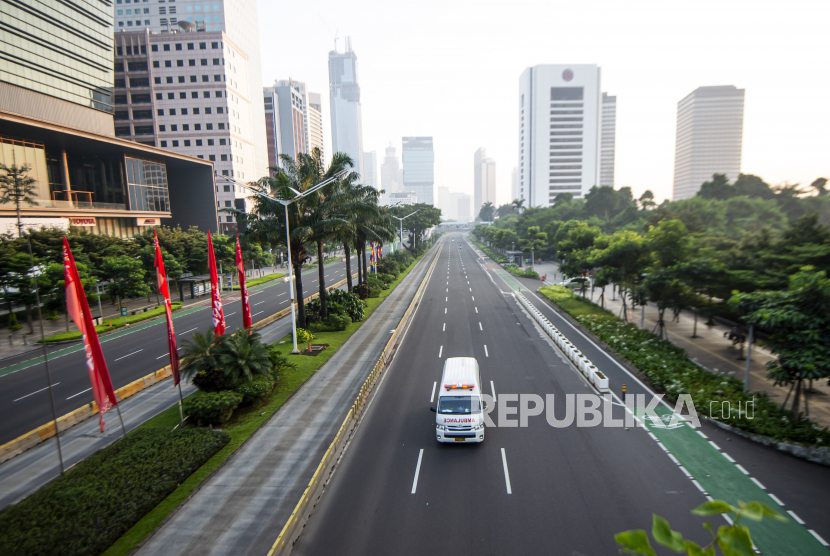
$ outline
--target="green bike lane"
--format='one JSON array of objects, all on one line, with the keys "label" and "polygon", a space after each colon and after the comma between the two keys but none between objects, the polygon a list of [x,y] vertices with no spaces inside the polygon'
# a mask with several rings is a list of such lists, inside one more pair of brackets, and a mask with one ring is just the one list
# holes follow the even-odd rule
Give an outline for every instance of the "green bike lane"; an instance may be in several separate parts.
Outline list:
[{"label": "green bike lane", "polygon": [[[813,532],[797,522],[779,503],[776,496],[767,492],[765,487],[755,479],[716,444],[708,439],[703,432],[695,429],[689,423],[671,423],[668,418],[672,413],[671,409],[660,404],[654,412],[662,418],[656,421],[645,418],[640,419],[668,453],[686,472],[690,480],[697,482],[705,493],[714,499],[720,499],[737,506],[739,502],[761,501],[787,518],[786,523],[768,519],[758,522],[746,519],[740,522],[749,528],[756,547],[764,556],[788,556],[796,554],[806,556],[828,556],[830,552]],[[642,412],[637,410],[638,416],[642,416]]]}]

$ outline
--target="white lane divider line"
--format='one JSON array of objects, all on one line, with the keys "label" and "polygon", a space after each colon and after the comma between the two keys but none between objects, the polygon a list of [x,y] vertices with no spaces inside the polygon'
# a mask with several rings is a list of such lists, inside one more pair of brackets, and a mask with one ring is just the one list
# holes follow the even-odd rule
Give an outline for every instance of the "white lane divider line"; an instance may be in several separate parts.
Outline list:
[{"label": "white lane divider line", "polygon": [[121,357],[114,360],[114,361],[118,361],[125,358],[143,351],[143,349],[141,349],[136,351]]},{"label": "white lane divider line", "polygon": [[695,432],[705,439],[708,439],[708,435],[707,437],[702,431],[696,430]]},{"label": "white lane divider line", "polygon": [[258,303],[253,304],[255,305],[253,306],[256,306],[265,302],[266,301],[262,301]]},{"label": "white lane divider line", "polygon": [[486,345],[484,345],[484,348],[486,357],[490,357],[489,356],[488,350]]},{"label": "white lane divider line", "polygon": [[720,451],[720,447],[715,443],[713,441],[709,440],[709,444],[713,446],[715,449]]},{"label": "white lane divider line", "polygon": [[472,295],[472,300],[475,301],[474,295],[473,297]]},{"label": "white lane divider line", "polygon": [[732,463],[736,463],[734,459],[726,453],[725,452],[721,452],[724,457],[729,461]]},{"label": "white lane divider line", "polygon": [[479,323],[479,326],[481,331],[483,331],[482,325],[480,321]]},{"label": "white lane divider line", "polygon": [[443,326],[442,331],[446,331],[446,323],[444,323]]},{"label": "white lane divider line", "polygon": [[748,471],[739,464],[736,464],[736,467],[743,473],[748,476],[750,475]]},{"label": "white lane divider line", "polygon": [[805,522],[796,514],[792,511],[791,510],[787,510],[787,512],[795,521],[801,525],[805,525]]},{"label": "white lane divider line", "polygon": [[785,504],[773,494],[771,493],[767,493],[769,497],[773,499],[777,504],[783,507]]},{"label": "white lane divider line", "polygon": [[445,314],[447,314],[447,309],[445,306]]},{"label": "white lane divider line", "polygon": [[179,334],[186,334],[190,332],[196,331],[198,328],[199,327],[195,328],[194,328],[187,331],[182,332]]},{"label": "white lane divider line", "polygon": [[434,398],[437,385],[437,382],[434,382],[432,390],[431,398],[430,399],[430,403],[432,403],[434,402]]},{"label": "white lane divider line", "polygon": [[478,315],[478,310],[476,306],[475,309],[475,311]]},{"label": "white lane divider line", "polygon": [[88,389],[73,395],[65,399],[67,399],[68,400],[80,395],[91,390],[91,388],[88,388]]},{"label": "white lane divider line", "polygon": [[757,486],[763,490],[766,490],[766,487],[755,478],[754,477],[750,477],[750,481],[751,479]]},{"label": "white lane divider line", "polygon": [[446,293],[448,293],[448,287],[446,290]]},{"label": "white lane divider line", "polygon": [[448,297],[445,297],[445,302],[448,302]]},{"label": "white lane divider line", "polygon": [[[12,401],[15,402],[48,389],[50,387],[46,387],[31,393],[23,396]],[[61,382],[57,382],[52,385],[55,386]]]},{"label": "white lane divider line", "polygon": [[470,293],[472,290],[470,287],[469,289]]},{"label": "white lane divider line", "polygon": [[501,451],[505,480],[506,484],[507,494],[512,494],[511,486],[506,458],[505,449],[501,447]]},{"label": "white lane divider line", "polygon": [[261,311],[259,312],[258,312],[252,315],[252,317],[256,316],[263,313],[265,311]]},{"label": "white lane divider line", "polygon": [[493,402],[496,403],[497,401],[496,393],[494,385],[494,383],[491,379],[490,383],[491,385],[491,389],[493,400]]},{"label": "white lane divider line", "polygon": [[442,356],[443,346],[440,346],[439,351],[439,356],[437,357],[441,358]]},{"label": "white lane divider line", "polygon": [[821,537],[818,533],[811,529],[808,529],[809,532],[822,544],[826,547],[830,547],[830,544]]},{"label": "white lane divider line", "polygon": [[420,449],[418,460],[417,462],[415,474],[412,487],[411,494],[415,494],[416,492],[420,469],[423,454],[424,450]]},{"label": "white lane divider line", "polygon": [[235,314],[237,313],[235,312],[231,312],[233,313],[229,313],[224,315],[226,318]]}]

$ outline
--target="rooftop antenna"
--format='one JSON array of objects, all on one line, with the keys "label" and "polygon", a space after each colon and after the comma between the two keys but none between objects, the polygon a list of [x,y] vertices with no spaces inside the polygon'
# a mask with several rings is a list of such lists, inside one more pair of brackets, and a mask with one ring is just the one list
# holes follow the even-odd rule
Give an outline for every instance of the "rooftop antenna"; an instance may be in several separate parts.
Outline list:
[{"label": "rooftop antenna", "polygon": [[337,51],[337,43],[338,39],[339,29],[337,29],[335,33],[334,40],[334,49],[336,53]]}]

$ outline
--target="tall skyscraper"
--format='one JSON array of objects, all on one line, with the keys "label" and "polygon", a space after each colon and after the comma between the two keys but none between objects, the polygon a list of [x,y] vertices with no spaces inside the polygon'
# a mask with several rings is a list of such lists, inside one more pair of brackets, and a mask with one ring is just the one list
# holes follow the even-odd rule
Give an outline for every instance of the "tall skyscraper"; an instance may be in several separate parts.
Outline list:
[{"label": "tall skyscraper", "polygon": [[454,219],[454,211],[451,206],[450,193],[449,187],[445,186],[437,186],[436,201],[435,206],[442,211],[442,220]]},{"label": "tall skyscraper", "polygon": [[416,193],[418,202],[433,205],[434,201],[433,187],[434,183],[434,162],[433,137],[404,137],[402,141],[403,181],[403,190]]},{"label": "tall skyscraper", "polygon": [[602,97],[601,133],[600,136],[600,180],[597,185],[609,186],[614,187],[615,167],[615,141],[616,119],[616,96],[611,96],[603,92]]},{"label": "tall skyscraper", "polygon": [[469,222],[474,219],[471,213],[471,208],[472,198],[469,194],[455,192],[450,194],[451,200],[454,210],[453,209],[454,219],[463,223]]},{"label": "tall skyscraper", "polygon": [[[0,2],[2,29],[0,40],[0,161],[3,165],[30,165],[29,177],[33,179],[32,204],[23,203],[18,212],[14,204],[0,205],[0,230],[17,235],[18,216],[24,229],[80,227],[94,234],[129,237],[159,224],[193,226],[215,231],[217,224],[212,163],[155,147],[152,140],[154,136],[150,68],[146,59],[149,49],[145,42],[131,47],[129,60],[113,60],[120,55],[112,42],[113,15],[111,3],[82,0],[61,3],[48,1],[30,0],[26,2]],[[142,144],[126,139],[134,134],[150,137]],[[134,127],[130,123],[130,118],[143,121]],[[119,120],[115,127],[113,112]]]},{"label": "tall skyscraper", "polygon": [[[151,33],[171,34],[189,29],[208,32],[225,32],[234,43],[234,50],[241,50],[247,61],[247,89],[253,96],[245,97],[251,106],[251,119],[246,124],[250,129],[251,142],[247,146],[253,153],[253,173],[245,179],[254,180],[266,175],[269,162],[266,135],[263,97],[258,93],[262,90],[261,57],[258,31],[257,0],[215,0],[209,3],[193,0],[180,0],[176,2],[161,0],[147,0],[140,3],[135,0],[131,3],[122,3],[115,2],[115,32],[149,29]],[[221,65],[227,65],[226,78],[242,81],[240,74],[233,71],[234,60],[228,56],[220,57]]]},{"label": "tall skyscraper", "polygon": [[728,179],[733,180],[740,174],[745,90],[730,86],[706,86],[698,88],[678,103],[673,195],[674,201],[689,198],[696,194],[703,182],[710,180],[714,173],[726,174]]},{"label": "tall skyscraper", "polygon": [[511,201],[519,198],[518,175],[518,167],[513,167],[511,174]]},{"label": "tall skyscraper", "polygon": [[381,166],[381,186],[387,195],[400,190],[402,185],[402,181],[399,177],[400,165],[398,157],[396,155],[396,149],[390,145],[385,150],[385,157]]},{"label": "tall skyscraper", "polygon": [[332,138],[332,147],[334,152],[342,152],[348,154],[354,162],[354,169],[362,175],[363,148],[362,139],[362,118],[357,68],[357,57],[352,49],[350,37],[345,37],[345,52],[341,53],[334,51],[329,52],[329,74]]},{"label": "tall skyscraper", "polygon": [[495,161],[486,156],[486,149],[480,148],[474,153],[474,210],[477,214],[483,204],[490,202],[496,205],[496,169]]},{"label": "tall skyscraper", "polygon": [[307,96],[307,140],[310,153],[315,148],[319,148],[322,159],[327,165],[329,161],[326,157],[324,145],[324,136],[321,97],[320,93],[309,92]]},{"label": "tall skyscraper", "polygon": [[363,180],[362,179],[363,184],[372,186],[376,189],[380,190],[381,186],[378,179],[377,168],[377,160],[375,151],[363,152],[363,166],[364,172],[362,176]]},{"label": "tall skyscraper", "polygon": [[536,65],[526,69],[521,76],[518,107],[520,128],[519,137],[519,197],[526,199],[526,206],[539,207],[550,206],[559,193],[568,192],[577,198],[584,196],[598,181],[601,106],[600,69],[597,65]]}]

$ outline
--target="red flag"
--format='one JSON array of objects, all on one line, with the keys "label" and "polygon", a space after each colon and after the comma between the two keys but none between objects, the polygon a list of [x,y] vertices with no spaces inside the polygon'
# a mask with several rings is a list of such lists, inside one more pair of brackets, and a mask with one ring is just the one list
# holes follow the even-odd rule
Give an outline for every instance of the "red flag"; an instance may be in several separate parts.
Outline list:
[{"label": "red flag", "polygon": [[85,356],[94,398],[99,410],[100,430],[104,433],[104,425],[103,414],[118,403],[115,394],[96,330],[93,322],[84,290],[66,237],[64,237],[63,246],[64,273],[67,309],[70,316],[78,327],[82,334],[85,350]]},{"label": "red flag", "polygon": [[210,232],[208,232],[208,258],[210,274],[213,318],[215,337],[218,337],[224,334],[226,328],[219,288],[218,281],[217,267],[213,247],[212,240]]},{"label": "red flag", "polygon": [[244,264],[241,251],[241,247],[237,231],[236,252],[236,257],[235,261],[238,272],[243,313],[243,328],[247,329],[252,327],[252,320],[246,283]]},{"label": "red flag", "polygon": [[179,372],[179,362],[176,339],[172,316],[172,310],[166,273],[156,231],[154,230],[155,263],[158,290],[164,299],[167,324],[168,344],[171,368],[174,380],[174,385],[178,385],[180,381]]}]

